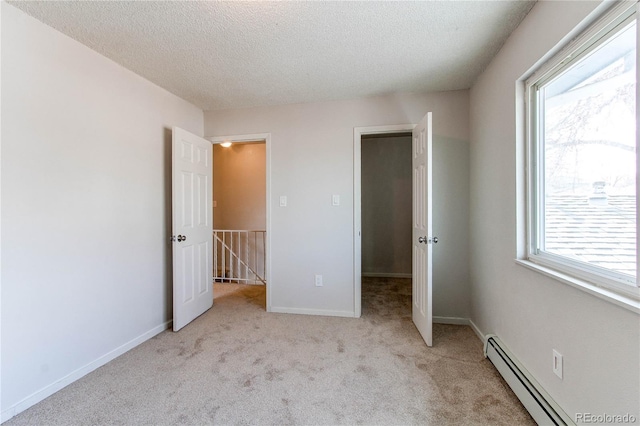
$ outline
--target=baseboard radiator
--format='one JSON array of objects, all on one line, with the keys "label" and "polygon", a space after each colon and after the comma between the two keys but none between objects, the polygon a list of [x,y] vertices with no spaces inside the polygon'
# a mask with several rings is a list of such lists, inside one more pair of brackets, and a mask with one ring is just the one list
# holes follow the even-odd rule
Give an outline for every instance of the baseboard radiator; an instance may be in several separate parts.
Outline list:
[{"label": "baseboard radiator", "polygon": [[560,408],[531,375],[495,335],[487,335],[486,340],[484,354],[493,364],[533,418],[540,425],[576,425],[569,416]]}]

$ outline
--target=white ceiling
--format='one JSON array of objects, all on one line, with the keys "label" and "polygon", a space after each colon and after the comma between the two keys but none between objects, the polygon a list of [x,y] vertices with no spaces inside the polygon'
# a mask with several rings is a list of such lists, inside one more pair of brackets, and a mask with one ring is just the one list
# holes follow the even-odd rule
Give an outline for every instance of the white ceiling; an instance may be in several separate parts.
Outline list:
[{"label": "white ceiling", "polygon": [[364,97],[392,93],[468,89],[533,5],[532,1],[320,2],[105,1],[61,2],[15,2],[11,4],[117,62],[160,86],[206,110],[283,104]]}]

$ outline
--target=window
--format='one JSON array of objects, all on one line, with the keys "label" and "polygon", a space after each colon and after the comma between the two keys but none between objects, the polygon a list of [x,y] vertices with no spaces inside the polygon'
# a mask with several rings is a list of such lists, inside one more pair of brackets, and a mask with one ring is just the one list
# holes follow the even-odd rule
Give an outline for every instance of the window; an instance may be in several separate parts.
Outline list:
[{"label": "window", "polygon": [[546,63],[526,82],[528,109],[528,226],[527,255],[529,261],[581,280],[639,300],[637,273],[638,258],[637,207],[637,188],[636,77],[636,5],[619,5],[588,29],[568,47]]}]

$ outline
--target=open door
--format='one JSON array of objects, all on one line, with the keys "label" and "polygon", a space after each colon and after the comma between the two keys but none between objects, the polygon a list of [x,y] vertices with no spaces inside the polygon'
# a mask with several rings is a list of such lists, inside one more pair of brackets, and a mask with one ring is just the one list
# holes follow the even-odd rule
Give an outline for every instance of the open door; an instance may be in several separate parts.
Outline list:
[{"label": "open door", "polygon": [[212,230],[211,186],[212,182],[212,144],[208,141],[174,126],[172,134],[172,223],[173,265],[173,330],[177,331],[209,309],[213,305]]},{"label": "open door", "polygon": [[413,174],[413,243],[412,290],[412,315],[413,321],[428,346],[432,346],[432,255],[433,243],[437,243],[437,238],[432,237],[432,188],[431,184],[432,164],[432,114],[428,113],[413,130],[412,136]]}]

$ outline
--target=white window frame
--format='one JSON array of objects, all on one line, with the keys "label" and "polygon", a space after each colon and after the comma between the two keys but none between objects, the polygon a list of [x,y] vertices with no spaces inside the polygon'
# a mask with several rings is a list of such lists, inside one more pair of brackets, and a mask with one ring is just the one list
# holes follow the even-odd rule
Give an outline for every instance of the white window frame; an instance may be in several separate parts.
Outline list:
[{"label": "white window frame", "polygon": [[[638,229],[640,208],[638,208],[640,182],[636,178],[636,263],[639,265],[635,280],[631,281],[628,275],[618,273],[598,266],[576,261],[567,257],[537,250],[544,228],[543,204],[544,190],[541,184],[543,176],[544,153],[538,142],[540,130],[544,124],[542,119],[538,119],[537,88],[545,84],[605,42],[621,28],[633,20],[638,21],[639,9],[637,2],[620,2],[598,19],[557,54],[552,57],[536,70],[525,82],[525,101],[526,125],[527,199],[526,252],[524,260],[533,263],[539,271],[575,286],[584,287],[591,293],[594,285],[612,293],[614,298],[619,295],[630,299],[636,308],[640,299],[640,290],[638,276],[640,269],[638,243],[640,233]],[[636,171],[640,163],[640,153],[637,129],[636,134]],[[638,104],[638,86],[636,82],[636,111],[640,111]]]}]

